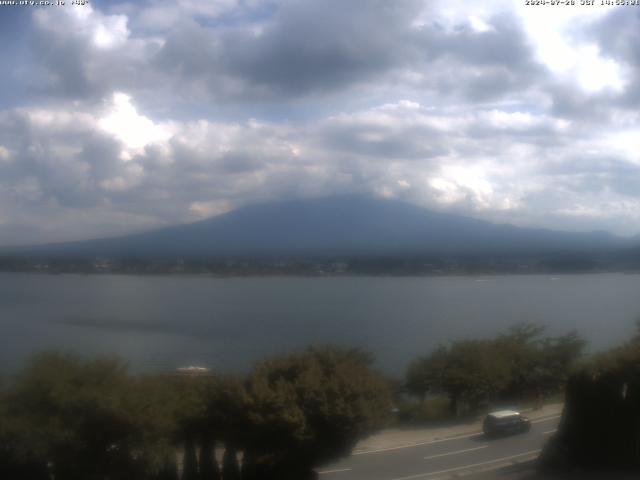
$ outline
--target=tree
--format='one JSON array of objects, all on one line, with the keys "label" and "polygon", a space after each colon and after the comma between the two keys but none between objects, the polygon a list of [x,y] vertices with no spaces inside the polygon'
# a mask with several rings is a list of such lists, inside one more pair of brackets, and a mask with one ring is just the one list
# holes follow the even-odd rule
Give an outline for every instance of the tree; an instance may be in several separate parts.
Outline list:
[{"label": "tree", "polygon": [[153,478],[156,480],[179,480],[178,470],[175,455],[168,455],[164,458],[164,462],[161,466],[159,470]]},{"label": "tree", "polygon": [[543,393],[553,393],[561,390],[564,386],[573,366],[582,355],[586,342],[577,332],[573,331],[567,334],[555,337],[545,338],[542,343],[541,350],[541,360],[540,364],[541,372],[539,376],[539,381],[538,390]]},{"label": "tree", "polygon": [[[183,479],[214,480],[240,480],[237,450],[244,452],[243,477],[305,480],[312,477],[312,466],[348,452],[358,439],[379,427],[390,410],[388,383],[370,369],[370,358],[359,351],[324,347],[299,354],[277,357],[258,364],[245,383],[237,379],[206,376],[151,375],[131,376],[122,362],[112,358],[85,359],[72,355],[48,353],[35,357],[7,391],[0,390],[0,478],[18,478],[26,480],[116,480],[131,479],[178,480],[176,454],[184,449]],[[214,457],[214,444],[225,444],[226,449],[221,473]]]},{"label": "tree", "polygon": [[[574,470],[578,467],[589,468],[622,468],[632,470],[637,476],[640,471],[640,350],[636,337],[622,346],[594,356],[574,370],[568,377],[563,415],[557,433],[545,447],[541,455],[542,466],[551,469],[568,468]],[[562,342],[577,350],[575,338],[571,337]]]},{"label": "tree", "polygon": [[544,395],[557,392],[561,390],[572,367],[582,354],[586,342],[575,332],[555,337],[544,336],[545,327],[523,322],[494,339],[457,341],[447,346],[441,346],[429,355],[419,358],[410,364],[406,372],[405,384],[408,391],[423,399],[427,392],[444,393],[449,397],[451,414],[458,415],[462,402],[473,412],[483,402],[490,403],[496,399],[514,400],[534,395],[539,399]]},{"label": "tree", "polygon": [[[223,382],[220,378],[210,375],[165,375],[140,376],[136,381],[137,389],[137,401],[141,431],[145,434],[142,450],[150,464],[156,469],[166,469],[165,465],[171,465],[170,458],[174,456],[176,451],[183,450],[183,479],[212,478],[219,474],[212,451],[219,418],[213,423],[212,417],[213,413],[211,406],[222,388]],[[201,452],[200,460],[195,453],[199,448]]]},{"label": "tree", "polygon": [[[235,447],[231,444],[226,444],[223,459],[223,463],[222,478],[225,480],[241,480],[240,471],[237,459],[237,451]],[[244,476],[244,467],[243,469],[243,478]]]},{"label": "tree", "polygon": [[539,389],[542,364],[544,360],[541,347],[543,340],[542,335],[546,331],[546,327],[529,323],[520,323],[510,328],[506,334],[499,335],[496,341],[496,346],[506,357],[510,371],[509,380],[502,393],[503,398],[515,399],[536,393]]},{"label": "tree", "polygon": [[504,388],[508,379],[509,369],[505,358],[495,346],[494,341],[484,340],[465,340],[452,343],[449,347],[441,346],[430,355],[420,359],[409,367],[407,378],[407,386],[411,391],[422,395],[427,391],[444,393],[449,397],[451,415],[459,415],[462,402],[466,403],[473,412],[482,401],[489,401]]},{"label": "tree", "polygon": [[265,467],[277,479],[304,479],[311,474],[311,468],[321,463],[347,454],[359,439],[369,434],[382,425],[389,414],[391,406],[388,384],[370,368],[370,358],[360,351],[327,347],[308,350],[304,353],[275,357],[258,364],[250,375],[246,385],[247,437],[243,439],[243,448],[252,456],[261,472],[261,478],[266,478]]},{"label": "tree", "polygon": [[188,435],[185,441],[184,452],[183,467],[182,480],[198,480],[198,462],[195,447],[192,436]]},{"label": "tree", "polygon": [[441,377],[441,388],[448,393],[451,403],[451,413],[457,414],[459,410],[459,401],[465,401],[473,412],[482,401],[490,402],[500,391],[508,381],[509,369],[504,356],[494,345],[493,341],[483,340],[466,340],[452,344],[448,353],[448,360]]},{"label": "tree", "polygon": [[136,436],[135,421],[128,407],[129,380],[125,365],[116,359],[104,358],[86,360],[73,356],[46,352],[35,357],[19,378],[9,397],[8,413],[21,425],[17,441],[25,450],[25,455],[33,462],[45,464],[51,462],[56,480],[84,480],[108,477],[112,479],[140,477],[139,466],[131,452]]},{"label": "tree", "polygon": [[214,444],[209,433],[205,433],[202,439],[199,461],[199,468],[200,480],[220,480],[220,470],[214,454]]},{"label": "tree", "polygon": [[509,382],[502,395],[511,398],[519,398],[529,395],[534,395],[539,399],[545,395],[561,391],[564,385],[572,367],[582,354],[586,343],[575,331],[555,337],[543,336],[546,327],[525,323],[511,328],[507,334],[498,337],[497,346],[507,357],[511,370]]},{"label": "tree", "polygon": [[441,346],[429,355],[421,357],[411,363],[407,369],[405,385],[407,391],[417,396],[424,402],[427,393],[441,390],[443,386],[443,382],[442,378],[449,360],[449,348]]},{"label": "tree", "polygon": [[7,479],[42,480],[49,480],[48,470],[44,461],[40,458],[35,458],[33,454],[29,449],[26,443],[21,442],[21,434],[24,428],[14,417],[9,414],[9,407],[8,403],[7,392],[0,389],[0,478]]}]

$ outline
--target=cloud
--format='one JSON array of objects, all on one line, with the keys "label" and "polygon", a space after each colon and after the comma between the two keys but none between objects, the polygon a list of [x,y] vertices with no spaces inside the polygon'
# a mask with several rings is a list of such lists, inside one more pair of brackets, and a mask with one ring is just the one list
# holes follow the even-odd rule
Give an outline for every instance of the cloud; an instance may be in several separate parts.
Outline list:
[{"label": "cloud", "polygon": [[553,15],[506,0],[469,3],[460,1],[312,0],[219,0],[211,2],[180,0],[31,10],[22,46],[29,55],[7,55],[7,89],[17,95],[0,99],[0,244],[84,238],[134,231],[204,218],[250,203],[283,198],[358,192],[399,198],[431,208],[458,212],[498,221],[570,229],[608,228],[622,233],[637,233],[639,162],[638,156],[640,83],[639,16],[633,9],[567,8]]},{"label": "cloud", "polygon": [[170,123],[156,124],[145,116],[138,114],[131,102],[131,96],[121,92],[115,92],[113,96],[108,111],[97,123],[100,128],[116,137],[123,145],[124,149],[121,154],[121,158],[130,160],[132,152],[139,151],[149,144],[161,142],[172,136],[172,127]]},{"label": "cloud", "polygon": [[[250,7],[235,6],[247,14],[227,23],[210,21],[233,7],[233,2],[222,2],[210,11],[196,8],[189,2],[175,4],[159,18],[170,18],[164,29],[131,31],[129,25],[147,25],[150,12],[157,12],[159,6],[116,14],[104,14],[94,9],[60,9],[54,14],[39,10],[34,16],[34,50],[47,80],[42,88],[47,94],[99,99],[115,90],[145,92],[195,101],[206,99],[218,102],[285,100],[365,89],[396,88],[399,81],[406,90],[430,90],[437,94],[464,94],[471,98],[496,98],[536,81],[542,75],[533,60],[533,52],[515,17],[505,14],[483,20],[475,16],[449,30],[435,21],[415,25],[423,4],[416,0],[391,4],[383,0],[360,0],[346,3],[331,1],[279,2],[269,17],[261,21],[252,19]],[[477,28],[480,21],[487,28]]]}]

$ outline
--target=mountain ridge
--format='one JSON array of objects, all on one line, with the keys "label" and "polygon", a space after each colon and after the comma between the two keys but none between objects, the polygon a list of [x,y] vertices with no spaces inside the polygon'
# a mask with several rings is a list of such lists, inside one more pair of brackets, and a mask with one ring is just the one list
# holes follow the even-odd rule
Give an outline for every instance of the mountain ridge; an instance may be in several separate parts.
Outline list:
[{"label": "mountain ridge", "polygon": [[530,254],[605,251],[632,246],[632,240],[604,232],[577,233],[518,227],[508,224],[499,224],[460,215],[432,211],[402,201],[354,195],[292,200],[250,205],[209,219],[118,237],[4,249],[3,252],[31,256],[127,257],[161,258],[170,257],[204,258],[227,257],[411,255]]}]

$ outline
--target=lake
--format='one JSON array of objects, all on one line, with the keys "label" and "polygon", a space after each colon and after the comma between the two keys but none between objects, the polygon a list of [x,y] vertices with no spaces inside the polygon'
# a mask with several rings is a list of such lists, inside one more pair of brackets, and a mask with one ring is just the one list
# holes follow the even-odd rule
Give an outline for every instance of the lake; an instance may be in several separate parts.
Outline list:
[{"label": "lake", "polygon": [[0,367],[4,373],[15,371],[34,352],[45,349],[121,355],[137,371],[158,371],[196,364],[227,372],[244,372],[256,360],[269,354],[326,343],[364,347],[376,355],[378,368],[387,373],[401,376],[410,360],[444,342],[466,338],[491,336],[518,322],[531,321],[548,325],[550,333],[563,333],[575,328],[588,340],[590,351],[611,347],[633,335],[635,319],[640,316],[640,276],[619,274],[462,277],[334,277],[312,278],[281,277],[251,278],[216,278],[191,276],[48,275],[0,273]]}]

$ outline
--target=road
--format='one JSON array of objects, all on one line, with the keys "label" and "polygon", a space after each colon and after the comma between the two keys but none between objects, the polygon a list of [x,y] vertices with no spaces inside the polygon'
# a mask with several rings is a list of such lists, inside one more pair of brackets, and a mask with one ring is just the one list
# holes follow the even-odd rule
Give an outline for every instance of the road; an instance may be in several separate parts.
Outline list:
[{"label": "road", "polygon": [[480,432],[408,446],[359,452],[339,462],[325,466],[318,470],[320,480],[432,480],[492,469],[517,462],[529,460],[536,457],[545,442],[556,429],[560,416],[555,415],[551,417],[533,420],[531,432],[497,439],[488,439]]}]

